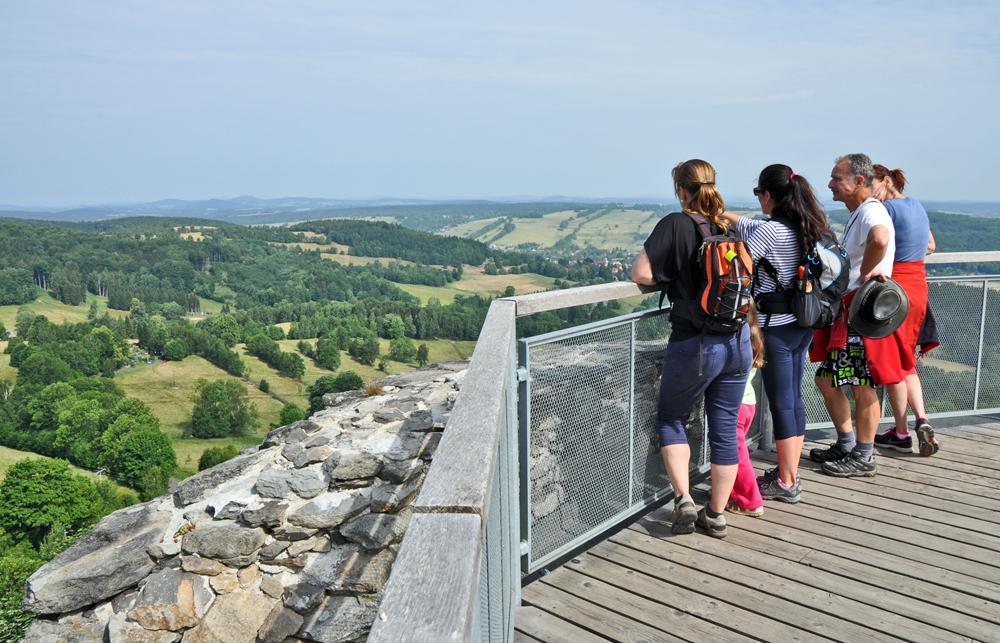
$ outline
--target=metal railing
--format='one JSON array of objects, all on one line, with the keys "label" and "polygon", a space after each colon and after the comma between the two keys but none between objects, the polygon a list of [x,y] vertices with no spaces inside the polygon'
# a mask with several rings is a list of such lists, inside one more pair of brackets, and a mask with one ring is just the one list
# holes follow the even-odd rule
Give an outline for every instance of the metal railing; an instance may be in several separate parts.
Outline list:
[{"label": "metal railing", "polygon": [[[369,639],[373,641],[512,641],[514,609],[519,602],[521,573],[538,569],[602,532],[630,519],[661,497],[667,486],[651,436],[660,361],[669,331],[661,312],[647,311],[527,339],[515,345],[515,317],[567,307],[600,303],[645,294],[635,284],[621,282],[500,299],[491,305],[459,397],[415,508]],[[931,277],[930,306],[937,314],[942,345],[920,365],[931,417],[983,414],[1000,410],[1000,277]],[[825,412],[808,376],[804,384],[810,429],[826,426]],[[927,263],[1000,262],[1000,252],[934,255]],[[695,466],[703,470],[707,458],[703,423],[697,420],[690,428]],[[769,442],[766,399],[758,390],[758,420],[749,438]]]}]

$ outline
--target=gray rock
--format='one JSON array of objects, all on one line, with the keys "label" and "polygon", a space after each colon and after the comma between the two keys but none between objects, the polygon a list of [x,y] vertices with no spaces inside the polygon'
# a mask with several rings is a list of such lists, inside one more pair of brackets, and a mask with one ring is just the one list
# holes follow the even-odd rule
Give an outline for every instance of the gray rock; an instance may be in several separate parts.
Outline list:
[{"label": "gray rock", "polygon": [[287,549],[292,544],[291,541],[276,540],[263,547],[260,551],[259,556],[261,560],[271,560],[275,558]]},{"label": "gray rock", "polygon": [[336,393],[328,393],[323,395],[322,400],[325,407],[335,407],[366,397],[365,392],[358,390],[351,391]]},{"label": "gray rock", "polygon": [[292,442],[284,445],[282,449],[282,456],[289,461],[294,463],[298,457],[301,457],[305,452],[305,448],[300,442]]},{"label": "gray rock", "polygon": [[215,576],[227,569],[224,565],[215,560],[204,558],[197,556],[181,556],[181,568],[185,571],[197,574],[209,576]]},{"label": "gray rock", "polygon": [[279,579],[273,576],[266,575],[261,579],[260,590],[273,598],[280,599],[282,596],[284,591],[284,587]]},{"label": "gray rock", "polygon": [[326,460],[334,451],[330,446],[323,445],[303,449],[292,461],[296,468],[300,468]]},{"label": "gray rock", "polygon": [[302,430],[304,434],[310,434],[320,430],[320,425],[310,420],[303,420],[277,428],[268,433],[261,445],[262,449],[287,443],[289,435],[298,429]]},{"label": "gray rock", "polygon": [[443,433],[432,433],[428,435],[427,440],[424,445],[419,457],[424,460],[432,460],[435,453],[443,436]]},{"label": "gray rock", "polygon": [[250,558],[241,567],[255,559],[258,549],[264,544],[265,532],[259,528],[248,528],[230,521],[219,521],[205,524],[185,534],[182,543],[182,550],[188,553],[195,553],[203,557],[215,559],[227,564],[236,564]]},{"label": "gray rock", "polygon": [[378,457],[370,453],[357,449],[345,448],[336,450],[326,461],[323,466],[324,473],[332,480],[350,480],[374,477],[381,468],[382,464]]},{"label": "gray rock", "polygon": [[386,423],[404,420],[405,416],[403,412],[397,408],[390,407],[386,407],[375,410],[373,414],[373,419],[379,423]]},{"label": "gray rock", "polygon": [[256,493],[263,497],[279,499],[285,498],[289,494],[289,489],[287,481],[287,472],[275,469],[269,469],[262,472],[258,478],[254,486]]},{"label": "gray rock", "polygon": [[148,630],[165,630],[174,631],[194,626],[205,614],[215,597],[206,577],[170,569],[159,572],[149,577],[142,587],[136,600],[135,606],[128,612],[128,618]]},{"label": "gray rock", "polygon": [[214,489],[226,482],[238,477],[267,456],[267,452],[257,452],[246,455],[241,455],[197,474],[180,483],[174,492],[174,498],[178,506],[184,507],[203,499],[206,491]]},{"label": "gray rock", "polygon": [[138,590],[129,590],[118,595],[113,598],[111,603],[112,609],[115,613],[124,612],[128,610],[133,606],[138,595]]},{"label": "gray rock", "polygon": [[350,641],[361,638],[367,633],[376,615],[379,599],[371,596],[329,596],[318,611],[307,618],[299,633],[308,638],[326,642],[337,642]]},{"label": "gray rock", "polygon": [[67,613],[109,598],[136,584],[154,569],[153,561],[146,552],[147,548],[158,542],[171,520],[170,512],[156,511],[159,500],[117,511],[107,516],[69,548],[34,573],[27,581],[23,606],[25,610],[40,614]]},{"label": "gray rock", "polygon": [[128,621],[125,613],[112,615],[107,627],[107,640],[113,643],[175,643],[180,640],[181,635],[170,631],[150,631],[136,623]]},{"label": "gray rock", "polygon": [[297,632],[303,623],[304,617],[278,603],[272,610],[263,623],[258,634],[258,642],[263,643],[279,643]]},{"label": "gray rock", "polygon": [[287,520],[292,524],[309,528],[327,528],[334,527],[364,510],[370,502],[370,493],[367,488],[348,492],[329,492],[307,503],[289,515]]},{"label": "gray rock", "polygon": [[241,521],[252,527],[267,527],[271,528],[281,525],[283,522],[288,508],[288,504],[272,501],[264,504],[262,508],[244,510],[240,516]]},{"label": "gray rock", "polygon": [[412,508],[407,508],[395,514],[385,513],[368,513],[340,526],[339,530],[342,535],[349,540],[357,543],[369,550],[378,550],[401,540],[412,516]]},{"label": "gray rock", "polygon": [[296,557],[302,554],[313,550],[317,547],[322,547],[324,542],[329,546],[329,537],[318,535],[307,540],[294,543],[288,548],[287,552],[289,557]]},{"label": "gray rock", "polygon": [[212,608],[198,626],[185,633],[184,638],[185,643],[231,643],[256,641],[257,634],[276,601],[262,594],[245,592],[234,592],[219,596]]},{"label": "gray rock", "polygon": [[307,441],[304,446],[307,448],[322,446],[330,444],[330,437],[322,435],[314,437]]},{"label": "gray rock", "polygon": [[214,513],[213,518],[217,520],[233,520],[239,517],[240,513],[245,509],[247,503],[243,503],[235,501],[230,501],[225,505],[221,509]]},{"label": "gray rock", "polygon": [[413,432],[429,431],[433,429],[435,424],[431,410],[418,410],[411,413],[403,425],[403,430]]},{"label": "gray rock", "polygon": [[306,582],[302,582],[284,589],[283,600],[284,605],[301,614],[306,613],[321,603],[325,594],[324,582],[317,584]]},{"label": "gray rock", "polygon": [[[299,496],[305,499],[310,499],[315,497],[327,488],[327,482],[311,470],[296,470],[288,473],[286,480],[288,487]],[[326,446],[321,448],[329,450]]]},{"label": "gray rock", "polygon": [[428,434],[421,432],[400,433],[398,438],[382,456],[389,461],[398,461],[412,459],[420,456],[429,437],[433,435],[441,435],[439,434]]},{"label": "gray rock", "polygon": [[103,643],[104,639],[105,624],[93,622],[89,623],[61,623],[37,618],[30,626],[22,639],[23,643],[51,643],[56,642],[79,643]]},{"label": "gray rock", "polygon": [[374,553],[361,551],[355,546],[346,546],[318,557],[302,573],[303,580],[312,583],[324,582],[328,592],[337,593],[375,593],[380,592],[388,578],[395,555],[391,550],[385,550]]},{"label": "gray rock", "polygon": [[411,479],[423,472],[426,465],[421,459],[414,459],[413,460],[391,461],[387,461],[379,472],[378,477],[389,482],[397,483],[401,483]]},{"label": "gray rock", "polygon": [[276,539],[284,541],[294,541],[303,540],[311,537],[316,533],[317,529],[312,529],[304,528],[292,525],[287,525],[274,529],[272,534]]},{"label": "gray rock", "polygon": [[400,485],[381,485],[374,488],[372,492],[371,503],[371,510],[375,513],[393,513],[406,506],[414,500],[421,486],[422,478],[418,477],[411,479]]}]

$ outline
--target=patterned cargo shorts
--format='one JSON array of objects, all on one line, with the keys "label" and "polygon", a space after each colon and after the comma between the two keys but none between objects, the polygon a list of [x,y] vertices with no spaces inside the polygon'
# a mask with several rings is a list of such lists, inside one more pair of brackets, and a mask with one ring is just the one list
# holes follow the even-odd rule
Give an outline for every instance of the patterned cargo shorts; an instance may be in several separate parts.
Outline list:
[{"label": "patterned cargo shorts", "polygon": [[830,351],[830,357],[819,366],[816,372],[816,377],[829,377],[835,387],[865,385],[874,386],[870,369],[862,337],[852,333],[848,335],[846,349]]}]

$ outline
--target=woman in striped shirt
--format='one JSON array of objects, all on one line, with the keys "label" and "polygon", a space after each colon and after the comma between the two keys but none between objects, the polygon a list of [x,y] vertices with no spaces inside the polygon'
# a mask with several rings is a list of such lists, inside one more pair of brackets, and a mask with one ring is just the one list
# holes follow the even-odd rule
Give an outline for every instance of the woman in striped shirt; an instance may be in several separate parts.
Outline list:
[{"label": "woman in striped shirt", "polygon": [[774,163],[760,173],[754,193],[768,219],[754,219],[727,212],[724,216],[736,225],[736,230],[746,243],[755,262],[755,293],[765,340],[765,363],[762,369],[764,386],[772,416],[779,464],[758,479],[763,498],[795,503],[800,500],[801,489],[798,474],[798,466],[805,435],[805,409],[801,391],[805,356],[812,338],[812,329],[800,327],[790,305],[790,294],[806,249],[830,231],[826,215],[807,180],[786,165]]}]

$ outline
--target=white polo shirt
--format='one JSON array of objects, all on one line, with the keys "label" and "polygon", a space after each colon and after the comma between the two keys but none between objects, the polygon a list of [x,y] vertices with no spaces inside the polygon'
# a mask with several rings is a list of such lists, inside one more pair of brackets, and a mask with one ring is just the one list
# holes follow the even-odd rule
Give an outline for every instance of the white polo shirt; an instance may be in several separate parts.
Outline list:
[{"label": "white polo shirt", "polygon": [[884,256],[877,266],[886,276],[891,276],[892,269],[895,252],[895,233],[892,220],[885,206],[878,200],[874,198],[868,198],[850,214],[841,243],[843,247],[849,254],[851,265],[848,289],[853,290],[861,286],[861,266],[867,244],[868,236],[872,228],[878,225],[885,226],[889,234],[888,243]]}]

